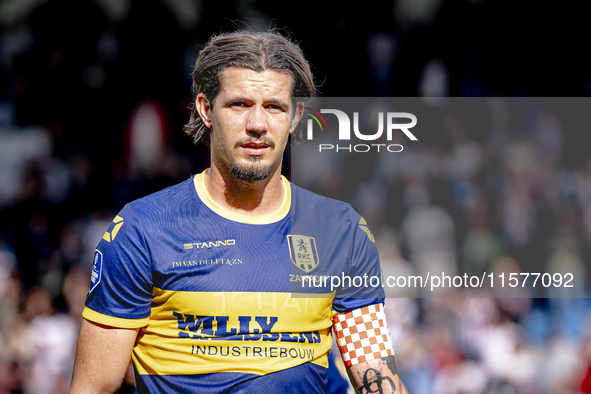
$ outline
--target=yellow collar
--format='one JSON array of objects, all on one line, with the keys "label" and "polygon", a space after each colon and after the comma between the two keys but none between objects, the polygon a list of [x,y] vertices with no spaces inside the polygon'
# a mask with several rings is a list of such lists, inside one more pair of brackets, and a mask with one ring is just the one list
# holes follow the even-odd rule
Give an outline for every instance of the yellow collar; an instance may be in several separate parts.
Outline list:
[{"label": "yellow collar", "polygon": [[207,207],[217,214],[225,218],[230,220],[247,224],[258,224],[258,225],[274,223],[279,221],[286,217],[291,208],[291,188],[289,182],[285,177],[281,176],[281,180],[284,188],[284,193],[281,205],[276,211],[268,214],[256,216],[246,215],[231,211],[219,205],[212,199],[205,186],[204,181],[206,172],[210,169],[207,169],[201,173],[194,176],[194,182],[195,188],[199,197]]}]

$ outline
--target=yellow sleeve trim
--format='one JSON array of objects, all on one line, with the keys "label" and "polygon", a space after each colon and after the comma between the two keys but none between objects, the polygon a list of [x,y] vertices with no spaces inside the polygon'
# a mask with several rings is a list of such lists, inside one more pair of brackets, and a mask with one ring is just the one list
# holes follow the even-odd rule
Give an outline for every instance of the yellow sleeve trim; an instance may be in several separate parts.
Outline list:
[{"label": "yellow sleeve trim", "polygon": [[84,318],[93,322],[119,328],[139,328],[143,327],[147,325],[149,321],[149,317],[138,319],[128,319],[110,316],[95,311],[87,307],[85,307],[82,314]]}]

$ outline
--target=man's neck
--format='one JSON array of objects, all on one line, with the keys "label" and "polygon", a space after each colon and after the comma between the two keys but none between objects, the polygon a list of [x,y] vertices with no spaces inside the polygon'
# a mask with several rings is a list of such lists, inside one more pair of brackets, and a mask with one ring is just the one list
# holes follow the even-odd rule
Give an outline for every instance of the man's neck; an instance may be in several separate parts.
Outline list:
[{"label": "man's neck", "polygon": [[254,182],[248,182],[242,181],[225,171],[221,171],[216,166],[212,165],[211,169],[205,174],[204,180],[204,184],[210,196],[218,205],[231,211],[246,215],[258,216],[272,213],[278,210],[281,205],[284,194],[284,188],[281,178],[280,170],[276,170],[265,180]]}]

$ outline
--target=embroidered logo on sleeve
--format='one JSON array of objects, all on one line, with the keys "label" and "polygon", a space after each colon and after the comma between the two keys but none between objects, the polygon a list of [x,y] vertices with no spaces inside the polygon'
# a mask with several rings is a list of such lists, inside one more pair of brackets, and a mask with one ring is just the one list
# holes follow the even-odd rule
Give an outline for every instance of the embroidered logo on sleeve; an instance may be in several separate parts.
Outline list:
[{"label": "embroidered logo on sleeve", "polygon": [[336,337],[337,343],[341,352],[346,367],[350,367],[363,362],[393,355],[392,345],[389,332],[386,325],[386,317],[383,311],[381,303],[360,308],[343,314],[336,314],[333,319],[333,325]]},{"label": "embroidered logo on sleeve", "polygon": [[101,278],[102,268],[102,263],[103,257],[101,252],[97,249],[94,256],[93,265],[91,275],[91,283],[89,293],[93,291],[100,282]]}]

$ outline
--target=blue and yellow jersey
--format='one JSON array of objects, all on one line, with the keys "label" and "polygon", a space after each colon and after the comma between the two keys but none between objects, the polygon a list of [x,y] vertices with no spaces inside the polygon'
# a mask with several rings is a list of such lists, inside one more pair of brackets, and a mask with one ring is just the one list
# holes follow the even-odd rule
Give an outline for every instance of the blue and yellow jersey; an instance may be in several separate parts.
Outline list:
[{"label": "blue and yellow jersey", "polygon": [[[380,277],[379,257],[372,235],[363,219],[347,204],[319,196],[296,186],[282,178],[285,193],[281,206],[275,213],[261,216],[247,216],[228,211],[214,202],[204,186],[204,172],[182,183],[130,203],[116,217],[96,249],[89,293],[83,315],[88,320],[109,326],[140,329],[132,355],[139,393],[182,392],[214,393],[223,392],[325,392],[329,350],[332,343],[331,327],[334,314],[381,302],[384,296],[381,283],[353,283],[352,278]],[[334,286],[336,277],[345,279],[345,285]]]}]

